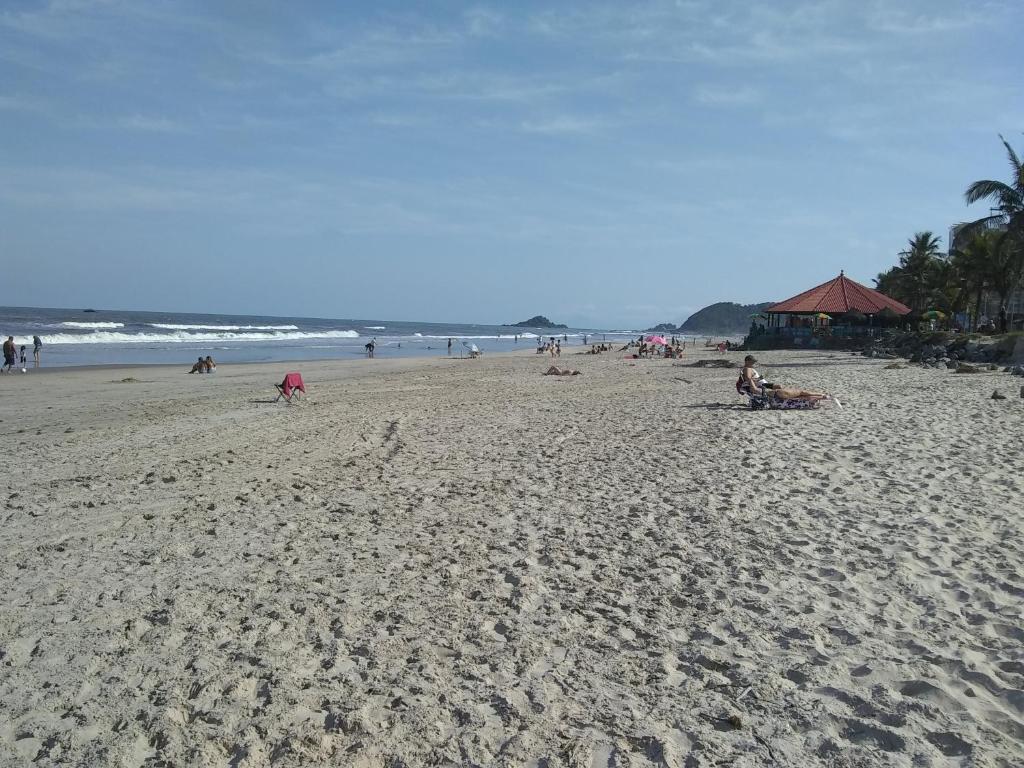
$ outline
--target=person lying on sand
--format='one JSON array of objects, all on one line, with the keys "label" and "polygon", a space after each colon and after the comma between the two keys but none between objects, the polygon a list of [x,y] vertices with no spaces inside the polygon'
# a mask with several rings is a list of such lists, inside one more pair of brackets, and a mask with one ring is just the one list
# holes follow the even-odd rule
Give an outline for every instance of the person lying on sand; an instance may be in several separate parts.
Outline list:
[{"label": "person lying on sand", "polygon": [[744,365],[740,377],[740,386],[748,392],[756,394],[769,394],[774,398],[780,400],[807,399],[812,401],[825,399],[830,396],[826,393],[822,393],[793,388],[784,387],[767,381],[752,367],[757,361],[753,356],[747,355],[744,359]]},{"label": "person lying on sand", "polygon": [[542,375],[568,376],[573,375],[579,375],[582,373],[578,370],[567,368],[563,369],[553,365],[546,371]]},{"label": "person lying on sand", "polygon": [[777,400],[793,400],[798,399],[812,401],[824,400],[830,397],[827,393],[814,392],[795,388],[789,388],[777,386],[769,391],[772,397]]}]

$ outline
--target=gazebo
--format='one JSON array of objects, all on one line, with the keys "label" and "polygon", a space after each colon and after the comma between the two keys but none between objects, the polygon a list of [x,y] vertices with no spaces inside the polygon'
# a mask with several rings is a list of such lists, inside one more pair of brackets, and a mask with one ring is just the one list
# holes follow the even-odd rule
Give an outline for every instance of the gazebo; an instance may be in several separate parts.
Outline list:
[{"label": "gazebo", "polygon": [[813,327],[822,325],[821,319],[836,319],[871,318],[877,315],[902,317],[910,313],[910,308],[886,295],[849,279],[842,270],[839,276],[784,301],[775,304],[766,309],[769,333],[785,334],[787,329],[792,329],[792,335],[811,334]]}]

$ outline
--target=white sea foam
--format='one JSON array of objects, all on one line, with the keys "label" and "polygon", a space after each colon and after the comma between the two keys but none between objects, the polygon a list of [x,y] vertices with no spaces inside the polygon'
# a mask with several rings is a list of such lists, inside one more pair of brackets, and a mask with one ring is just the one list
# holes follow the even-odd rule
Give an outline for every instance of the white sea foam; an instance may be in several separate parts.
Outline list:
[{"label": "white sea foam", "polygon": [[[450,338],[458,340],[473,339],[506,339],[511,340],[515,338],[515,334],[489,335],[458,335],[454,334],[449,336],[443,335],[430,335],[424,336],[417,332],[414,336],[429,339],[446,339]],[[536,334],[528,333],[518,334],[521,339],[532,338],[537,338]]]},{"label": "white sea foam", "polygon": [[172,324],[150,323],[151,327],[170,330],[203,330],[226,331],[253,330],[298,330],[298,326],[292,325],[216,325],[194,324]]},{"label": "white sea foam", "polygon": [[366,329],[371,330],[385,330],[387,326],[365,326]]},{"label": "white sea foam", "polygon": [[[48,334],[42,335],[43,344],[77,344],[186,343],[206,343],[228,341],[237,342],[260,341],[291,341],[309,339],[333,339],[358,338],[359,334],[353,330],[339,330],[337,331],[271,331],[240,333],[231,331],[211,332],[135,333],[96,331],[86,334]],[[28,341],[15,343],[32,343]]]},{"label": "white sea foam", "polygon": [[88,322],[69,321],[60,323],[61,327],[80,329],[104,329],[123,328],[125,324],[114,322]]}]

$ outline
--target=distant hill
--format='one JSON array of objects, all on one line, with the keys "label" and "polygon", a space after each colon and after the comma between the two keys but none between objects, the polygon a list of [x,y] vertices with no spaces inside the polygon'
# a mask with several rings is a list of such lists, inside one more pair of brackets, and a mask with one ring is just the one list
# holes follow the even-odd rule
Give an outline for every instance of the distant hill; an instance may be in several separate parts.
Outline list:
[{"label": "distant hill", "polygon": [[538,315],[527,320],[512,324],[508,327],[535,328],[546,328],[550,329],[557,328],[567,328],[568,326],[564,324],[558,324],[554,323],[542,315]]},{"label": "distant hill", "polygon": [[746,333],[751,326],[752,315],[761,313],[775,302],[767,302],[747,305],[743,305],[731,302],[720,302],[704,307],[693,314],[679,327],[678,332],[691,333],[720,333],[735,334]]}]

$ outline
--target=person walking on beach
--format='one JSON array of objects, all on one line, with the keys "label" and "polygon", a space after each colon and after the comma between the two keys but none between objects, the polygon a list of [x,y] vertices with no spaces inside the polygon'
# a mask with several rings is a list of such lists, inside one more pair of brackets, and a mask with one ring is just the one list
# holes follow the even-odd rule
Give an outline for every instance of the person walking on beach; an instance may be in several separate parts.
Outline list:
[{"label": "person walking on beach", "polygon": [[449,356],[451,355],[452,343],[452,338],[450,337],[448,338],[447,347],[447,352]]},{"label": "person walking on beach", "polygon": [[37,335],[33,335],[33,345],[34,367],[40,367],[40,353],[42,345],[41,338]]},{"label": "person walking on beach", "polygon": [[368,358],[374,358],[375,343],[375,339],[371,339],[371,341],[366,344],[364,348],[365,348]]},{"label": "person walking on beach", "polygon": [[3,369],[10,373],[16,361],[16,348],[13,337],[9,335],[3,346],[4,364]]},{"label": "person walking on beach", "polygon": [[556,341],[555,350],[555,355],[556,357],[560,357],[561,347],[561,343],[560,341]]}]

